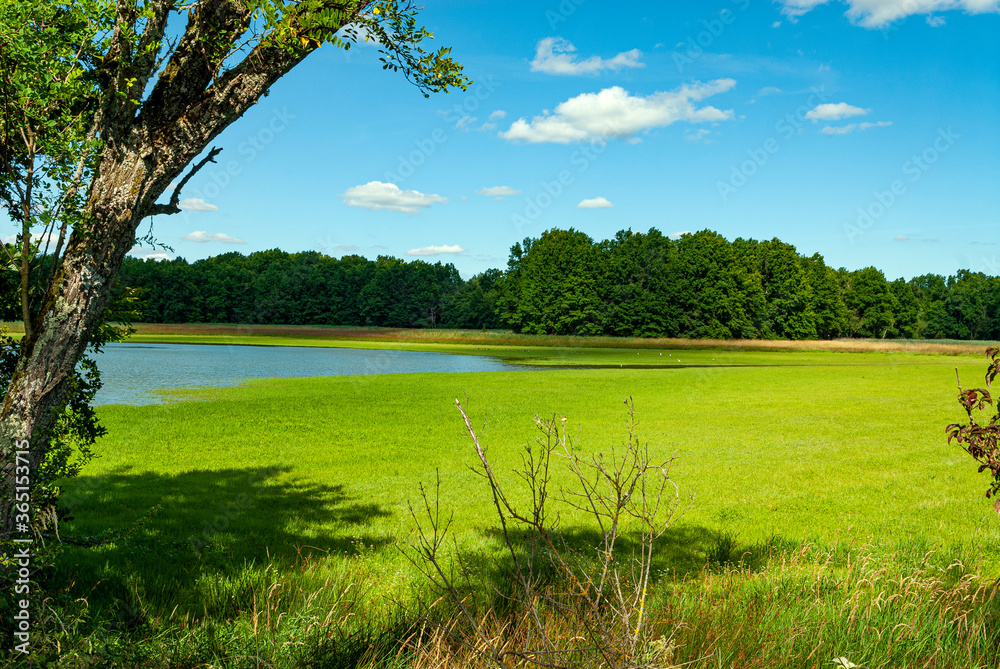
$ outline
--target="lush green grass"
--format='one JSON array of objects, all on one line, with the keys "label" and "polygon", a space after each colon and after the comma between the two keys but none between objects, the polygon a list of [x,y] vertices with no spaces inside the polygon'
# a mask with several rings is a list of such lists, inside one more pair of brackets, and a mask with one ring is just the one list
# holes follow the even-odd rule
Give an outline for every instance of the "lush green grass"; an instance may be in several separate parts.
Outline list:
[{"label": "lush green grass", "polygon": [[999,548],[996,518],[982,494],[986,484],[963,452],[944,443],[944,425],[962,418],[954,396],[954,366],[970,381],[981,374],[980,363],[967,359],[913,361],[903,358],[907,365],[585,370],[265,380],[239,388],[189,392],[192,401],[145,407],[103,406],[99,412],[110,433],[100,447],[102,455],[67,491],[79,499],[73,533],[89,533],[134,522],[156,504],[162,509],[149,526],[159,538],[183,541],[229,502],[247,507],[228,523],[238,558],[288,552],[295,543],[351,551],[351,542],[390,543],[409,527],[406,502],[416,498],[418,484],[441,472],[445,502],[455,510],[457,530],[478,531],[491,521],[481,481],[466,471],[474,456],[454,405],[455,397],[467,402],[502,469],[511,469],[522,446],[533,438],[533,415],[555,413],[568,417],[584,451],[604,449],[624,433],[624,396],[634,396],[642,435],[663,454],[678,453],[674,476],[683,493],[697,496],[680,525],[695,533],[733,532],[749,540],[777,534],[793,538],[909,539],[920,535],[940,545],[976,540]]},{"label": "lush green grass", "polygon": [[[982,378],[981,358],[899,354],[696,350],[677,352],[618,349],[547,350],[538,353],[550,361],[613,367],[516,372],[261,380],[242,387],[184,392],[185,401],[145,407],[104,406],[98,412],[109,433],[98,448],[102,456],[66,489],[75,518],[61,530],[78,537],[113,528],[134,528],[128,538],[90,549],[69,548],[61,557],[55,580],[88,597],[96,616],[119,616],[124,602],[138,602],[155,621],[182,629],[199,619],[238,620],[275,577],[259,574],[269,564],[307,593],[311,587],[329,593],[319,600],[328,608],[353,583],[366,582],[361,610],[387,616],[394,599],[406,599],[417,577],[394,548],[413,534],[407,503],[418,500],[418,485],[442,477],[442,504],[454,513],[454,532],[462,547],[491,555],[498,547],[485,483],[468,470],[475,457],[453,401],[465,401],[500,472],[509,474],[534,434],[534,414],[567,416],[577,444],[589,454],[606,448],[624,436],[626,395],[635,398],[640,434],[665,457],[677,452],[673,475],[683,495],[695,494],[689,510],[677,521],[657,557],[659,574],[693,576],[682,588],[690,615],[702,615],[708,600],[738,590],[760,596],[760,582],[697,580],[706,563],[735,560],[741,546],[768,539],[772,545],[868,546],[867,553],[934,571],[958,559],[983,576],[1000,576],[1000,526],[970,457],[944,439],[944,426],[963,417],[955,399],[955,367],[967,385]],[[657,365],[667,356],[682,358],[676,369],[628,369],[629,363]],[[801,606],[821,625],[804,585],[795,580]],[[561,524],[571,530],[580,520],[568,514]],[[291,612],[311,607],[305,594]],[[771,580],[785,588],[780,565]],[[766,633],[781,637],[781,623]]]}]

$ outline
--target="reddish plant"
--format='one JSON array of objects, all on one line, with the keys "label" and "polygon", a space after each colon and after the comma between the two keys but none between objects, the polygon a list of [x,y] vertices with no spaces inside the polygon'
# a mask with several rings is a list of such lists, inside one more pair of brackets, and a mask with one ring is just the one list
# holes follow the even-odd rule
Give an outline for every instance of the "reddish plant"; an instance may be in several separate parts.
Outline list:
[{"label": "reddish plant", "polygon": [[[992,476],[992,482],[986,494],[988,498],[1000,495],[1000,404],[995,404],[989,390],[994,380],[1000,373],[1000,347],[990,347],[986,352],[990,363],[985,377],[987,388],[963,389],[959,378],[959,401],[968,415],[968,425],[952,424],[947,427],[949,445],[954,440],[979,463],[979,473],[989,469]],[[988,423],[978,423],[975,418],[974,411],[983,411],[987,406],[996,407],[996,413],[990,418]],[[1000,514],[1000,497],[994,506]]]}]

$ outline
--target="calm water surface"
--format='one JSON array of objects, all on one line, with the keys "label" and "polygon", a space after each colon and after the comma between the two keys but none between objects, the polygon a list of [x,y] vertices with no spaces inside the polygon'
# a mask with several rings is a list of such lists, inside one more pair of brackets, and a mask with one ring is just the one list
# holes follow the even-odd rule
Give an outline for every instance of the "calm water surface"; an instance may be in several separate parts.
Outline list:
[{"label": "calm water surface", "polygon": [[95,397],[94,404],[122,404],[141,405],[161,402],[164,398],[152,391],[180,388],[238,385],[244,379],[270,377],[344,376],[400,373],[508,371],[529,369],[527,367],[511,365],[489,357],[386,350],[252,346],[120,343],[107,345],[104,352],[96,357],[104,385]]}]

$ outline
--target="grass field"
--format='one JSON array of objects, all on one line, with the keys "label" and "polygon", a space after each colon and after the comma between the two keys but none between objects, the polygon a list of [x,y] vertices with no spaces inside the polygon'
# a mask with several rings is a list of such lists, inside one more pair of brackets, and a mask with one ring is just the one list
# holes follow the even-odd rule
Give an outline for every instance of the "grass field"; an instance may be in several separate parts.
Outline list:
[{"label": "grass field", "polygon": [[[260,593],[284,578],[301,601],[283,604],[289,620],[313,607],[334,611],[333,594],[358,589],[354,607],[388,620],[396,602],[407,600],[420,582],[397,548],[413,536],[407,503],[418,499],[420,482],[442,481],[442,505],[454,513],[454,533],[462,550],[495,555],[499,548],[484,482],[469,471],[474,455],[453,401],[466,403],[500,472],[507,476],[534,435],[532,416],[558,414],[568,418],[577,443],[588,454],[605,449],[624,435],[626,395],[633,397],[643,438],[664,456],[677,455],[673,477],[684,496],[695,496],[656,554],[659,593],[682,593],[662,610],[714,620],[718,610],[705,602],[748,589],[732,603],[759,596],[759,587],[793,588],[782,605],[798,612],[763,635],[786,639],[787,625],[819,616],[820,646],[839,602],[824,613],[809,594],[822,581],[822,564],[836,558],[837,574],[850,574],[860,560],[893,567],[855,574],[854,581],[916,574],[931,580],[927,605],[946,610],[945,594],[970,579],[1000,577],[1000,523],[985,497],[986,479],[976,475],[971,458],[945,442],[943,427],[964,417],[955,400],[955,368],[967,386],[982,379],[983,357],[955,354],[740,350],[734,348],[525,347],[524,342],[485,346],[484,342],[420,345],[473,351],[555,368],[524,372],[258,380],[236,388],[182,392],[182,401],[146,407],[106,406],[98,410],[110,434],[99,443],[100,458],[66,487],[75,519],[61,528],[76,538],[124,528],[128,539],[112,539],[101,548],[70,548],[60,558],[55,580],[88,600],[94,620],[141,608],[156,630],[202,630],[206,620],[245,628]],[[748,655],[744,633],[691,638],[688,658],[714,650],[697,666],[824,666],[807,657],[808,634],[798,642],[774,641]],[[756,574],[710,575],[705,565],[733,560],[754,545],[792,551],[799,566],[786,572],[788,553]],[[914,658],[955,657],[985,642],[967,666],[986,666],[990,640],[962,641],[964,651],[934,638],[947,615],[910,646]],[[905,666],[878,662],[881,641],[849,650],[872,666]],[[857,646],[870,627],[823,652],[847,652],[842,645]],[[571,531],[580,519],[568,513],[561,521]]]}]

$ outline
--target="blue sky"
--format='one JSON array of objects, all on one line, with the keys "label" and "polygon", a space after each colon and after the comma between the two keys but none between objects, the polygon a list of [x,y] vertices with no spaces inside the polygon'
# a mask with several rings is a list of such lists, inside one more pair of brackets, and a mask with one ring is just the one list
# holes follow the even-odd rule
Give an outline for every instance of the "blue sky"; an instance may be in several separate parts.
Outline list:
[{"label": "blue sky", "polygon": [[[1000,0],[736,0],[640,3],[625,13],[606,0],[453,0],[428,3],[421,17],[441,45],[449,45],[475,83],[467,90],[425,98],[400,76],[382,71],[374,45],[343,52],[327,45],[276,85],[265,99],[215,141],[224,149],[218,160],[188,182],[184,214],[153,219],[154,235],[189,261],[234,250],[245,253],[270,248],[454,262],[465,278],[491,267],[505,267],[511,244],[549,229],[574,227],[602,240],[625,228],[676,233],[710,228],[728,237],[780,238],[807,254],[819,252],[832,267],[880,267],[890,278],[953,273],[961,267],[1000,275]],[[137,247],[134,256],[163,252]]]}]

